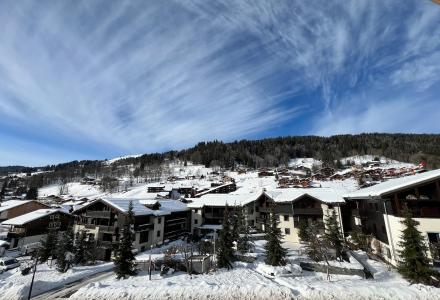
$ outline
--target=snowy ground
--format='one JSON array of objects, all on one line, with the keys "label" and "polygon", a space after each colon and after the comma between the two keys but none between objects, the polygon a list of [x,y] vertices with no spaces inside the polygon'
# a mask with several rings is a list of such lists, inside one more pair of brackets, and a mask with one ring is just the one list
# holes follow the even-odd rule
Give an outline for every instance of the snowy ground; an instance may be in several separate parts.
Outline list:
[{"label": "snowy ground", "polygon": [[196,275],[191,277],[185,273],[176,273],[168,277],[163,278],[156,274],[153,275],[152,281],[148,281],[148,274],[142,273],[135,277],[125,280],[118,280],[114,278],[101,281],[82,288],[70,297],[74,299],[135,299],[220,299],[291,299],[293,295],[291,290],[285,287],[281,287],[275,284],[270,280],[250,269],[237,267],[230,271],[222,270],[212,274],[204,275]]},{"label": "snowy ground", "polygon": [[[344,158],[340,160],[342,164],[346,165],[349,162],[353,163],[357,165],[360,165],[371,162],[378,156],[370,155],[360,155],[362,156],[356,155],[358,156],[353,156]],[[414,164],[401,162],[394,160],[381,156],[378,158],[382,168],[399,168],[406,167],[410,168],[415,166]]]},{"label": "snowy ground", "polygon": [[[85,266],[73,267],[65,273],[59,273],[55,268],[54,264],[51,269],[47,264],[39,264],[37,270],[32,291],[32,295],[37,295],[50,290],[64,285],[94,274],[113,269],[113,263],[104,263],[91,266]],[[32,277],[32,273],[25,276],[21,274],[20,268],[17,268],[0,274],[0,299],[16,300],[27,298]]]},{"label": "snowy ground", "polygon": [[[440,299],[440,289],[422,285],[411,285],[406,281],[394,270],[389,270],[387,266],[380,262],[370,260],[363,254],[363,259],[369,264],[375,276],[374,280],[366,280],[357,276],[331,275],[328,282],[326,274],[302,271],[297,264],[299,259],[303,257],[299,245],[285,243],[284,246],[289,249],[288,253],[290,265],[285,268],[292,271],[292,275],[280,274],[280,268],[272,269],[263,262],[264,246],[265,241],[255,241],[255,249],[251,255],[257,257],[257,261],[253,263],[245,263],[237,262],[232,270],[218,270],[209,274],[190,276],[182,271],[162,278],[157,272],[153,273],[152,280],[148,281],[148,274],[141,272],[137,276],[122,280],[118,280],[113,276],[88,285],[81,288],[70,297],[74,299],[133,299],[251,299],[255,300],[264,299],[412,299]],[[346,262],[340,266],[358,268],[356,263],[351,264]],[[153,259],[157,257],[160,249],[152,249]],[[143,259],[149,257],[147,252],[138,257]],[[270,276],[271,271],[280,275]],[[331,264],[338,265],[338,261]]]},{"label": "snowy ground", "polygon": [[[87,198],[93,199],[101,197],[105,195],[100,189],[99,186],[88,185],[77,182],[74,182],[66,184],[67,195],[65,195],[68,199],[71,196],[75,198],[82,198],[86,197]],[[38,194],[40,198],[49,196],[53,195],[58,197],[60,194],[60,184],[52,184],[54,185],[49,185],[39,189],[39,193]]]}]

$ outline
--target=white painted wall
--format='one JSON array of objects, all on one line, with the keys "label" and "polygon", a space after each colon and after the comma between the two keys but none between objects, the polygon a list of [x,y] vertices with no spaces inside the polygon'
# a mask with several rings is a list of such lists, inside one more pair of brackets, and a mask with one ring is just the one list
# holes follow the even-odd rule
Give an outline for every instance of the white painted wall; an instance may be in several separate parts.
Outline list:
[{"label": "white painted wall", "polygon": [[[203,222],[202,213],[202,209],[204,208],[200,208],[196,209],[192,209],[191,212],[191,233],[195,234],[194,233],[194,229],[200,226]],[[195,220],[197,220],[197,224],[196,225]]]},{"label": "white painted wall", "polygon": [[[403,220],[403,218],[384,214],[385,225],[386,227],[389,245],[387,245],[390,250],[392,258],[390,262],[395,265],[397,265],[399,258],[398,253],[401,249],[398,244],[401,240],[402,230],[404,229],[404,225],[399,222]],[[425,238],[426,243],[428,246],[428,232],[440,233],[440,219],[436,218],[415,218],[413,219],[421,224],[418,227],[418,229],[422,234]]]}]

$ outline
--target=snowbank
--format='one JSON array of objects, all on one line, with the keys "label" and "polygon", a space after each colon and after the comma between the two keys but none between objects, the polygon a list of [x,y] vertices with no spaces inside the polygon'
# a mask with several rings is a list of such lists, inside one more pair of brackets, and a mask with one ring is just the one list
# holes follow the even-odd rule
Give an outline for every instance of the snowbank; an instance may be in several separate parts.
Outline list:
[{"label": "snowbank", "polygon": [[247,268],[237,268],[229,271],[221,270],[213,274],[190,276],[183,273],[175,273],[173,276],[162,278],[157,274],[154,274],[152,282],[148,280],[148,274],[144,273],[124,280],[118,280],[114,278],[108,279],[80,288],[76,293],[71,296],[72,299],[93,299],[97,300],[126,299],[128,298],[132,300],[143,299],[153,299],[157,300],[166,299],[211,299],[209,300],[248,299],[256,300],[265,299],[290,299],[294,296],[291,290],[285,287],[281,287],[271,281],[263,276]]},{"label": "snowbank", "polygon": [[[38,265],[33,287],[32,294],[34,296],[53,289],[60,287],[64,285],[81,279],[91,275],[113,269],[113,263],[105,263],[92,266],[88,266],[74,267],[65,273],[60,273],[55,269],[55,265],[51,268],[46,264],[42,264]],[[23,276],[19,268],[6,272],[0,275],[0,299],[6,299],[10,300],[19,299],[27,299],[27,297],[32,277],[32,271],[30,274]]]},{"label": "snowbank", "polygon": [[297,276],[301,275],[302,271],[301,267],[298,265],[292,264],[288,264],[285,266],[271,266],[263,263],[259,263],[256,268],[256,271],[266,276],[292,276],[296,275]]}]

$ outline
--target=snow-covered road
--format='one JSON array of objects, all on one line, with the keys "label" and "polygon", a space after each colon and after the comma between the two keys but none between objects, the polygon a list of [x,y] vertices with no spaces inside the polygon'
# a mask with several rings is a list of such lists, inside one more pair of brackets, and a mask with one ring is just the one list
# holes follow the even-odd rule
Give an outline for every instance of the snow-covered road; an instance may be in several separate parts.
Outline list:
[{"label": "snow-covered road", "polygon": [[88,276],[79,280],[65,285],[43,293],[36,296],[32,297],[32,299],[37,300],[47,300],[64,298],[64,299],[68,298],[82,287],[94,282],[102,280],[111,277],[113,274],[112,270],[108,270],[103,272]]}]

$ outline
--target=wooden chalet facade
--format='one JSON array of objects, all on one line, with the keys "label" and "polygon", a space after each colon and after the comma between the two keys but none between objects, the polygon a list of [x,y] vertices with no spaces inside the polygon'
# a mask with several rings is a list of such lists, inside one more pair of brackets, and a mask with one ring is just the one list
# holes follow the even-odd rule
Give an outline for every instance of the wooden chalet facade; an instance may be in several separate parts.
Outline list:
[{"label": "wooden chalet facade", "polygon": [[2,225],[10,226],[7,239],[10,244],[10,248],[20,248],[26,245],[39,242],[46,237],[49,230],[56,230],[59,232],[65,231],[69,226],[73,225],[73,216],[58,209],[40,209],[2,222]]},{"label": "wooden chalet facade", "polygon": [[[269,221],[270,214],[272,210],[278,219],[278,225],[283,235],[283,240],[295,243],[299,243],[298,230],[301,221],[303,221],[309,224],[314,223],[324,230],[324,220],[331,210],[335,210],[339,220],[341,231],[342,229],[342,223],[340,205],[345,203],[341,195],[336,200],[333,194],[329,199],[325,194],[320,192],[324,189],[312,189],[294,188],[292,189],[281,189],[264,192],[257,200],[257,204],[256,208],[257,214],[256,221],[257,219],[256,228],[264,231]],[[320,190],[319,194],[316,190]],[[329,195],[332,191],[328,191]]]},{"label": "wooden chalet facade", "polygon": [[39,209],[49,208],[48,206],[39,202],[35,200],[11,200],[0,203],[0,222],[2,222],[22,215]]},{"label": "wooden chalet facade", "polygon": [[[139,199],[99,199],[75,211],[76,218],[75,227],[75,232],[85,231],[92,238],[96,241],[97,253],[98,259],[106,260],[110,260],[113,254],[113,246],[119,241],[120,235],[127,218],[128,207],[131,200],[133,204],[134,222],[133,228],[135,237],[133,244],[133,248],[141,252],[151,248],[152,246],[161,244],[166,240],[175,239],[189,231],[189,220],[190,214],[188,209],[177,209],[173,212],[173,206],[165,210],[161,210],[160,202],[156,201],[159,205],[152,204],[149,200],[144,201]],[[166,200],[174,203],[175,200]]]}]

